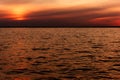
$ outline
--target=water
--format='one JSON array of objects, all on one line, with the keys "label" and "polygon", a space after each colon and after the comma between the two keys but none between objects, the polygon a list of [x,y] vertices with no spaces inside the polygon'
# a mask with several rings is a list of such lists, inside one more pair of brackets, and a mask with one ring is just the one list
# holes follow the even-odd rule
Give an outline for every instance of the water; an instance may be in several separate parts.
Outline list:
[{"label": "water", "polygon": [[118,28],[0,28],[0,80],[120,80],[120,29]]}]

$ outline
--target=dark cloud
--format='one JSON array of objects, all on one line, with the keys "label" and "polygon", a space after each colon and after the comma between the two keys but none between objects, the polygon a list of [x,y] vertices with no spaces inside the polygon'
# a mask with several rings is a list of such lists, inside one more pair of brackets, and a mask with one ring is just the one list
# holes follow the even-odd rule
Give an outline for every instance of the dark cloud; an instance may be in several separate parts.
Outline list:
[{"label": "dark cloud", "polygon": [[120,13],[116,12],[104,13],[98,13],[101,12],[107,8],[88,8],[86,9],[80,9],[72,10],[68,9],[64,10],[50,10],[44,11],[34,12],[30,14],[29,14],[25,17],[28,17],[31,24],[31,25],[44,26],[93,26],[91,25],[96,26],[100,25],[98,26],[104,25],[102,26],[109,25],[111,24],[107,22],[109,21],[113,21],[111,20],[113,19],[104,21],[101,24],[99,21],[99,24],[96,20],[96,22],[90,22],[93,20],[97,18],[112,17],[120,16]]},{"label": "dark cloud", "polygon": [[89,12],[93,12],[105,9],[103,8],[94,8],[80,9],[75,9],[77,10],[73,9],[71,11],[68,7],[68,9],[63,9],[65,10],[60,9],[48,10],[44,11],[40,11],[34,12],[28,15],[27,17],[31,17],[34,16],[32,17],[39,16],[49,16],[62,15],[76,14],[80,13],[78,14],[81,15],[83,13]]}]

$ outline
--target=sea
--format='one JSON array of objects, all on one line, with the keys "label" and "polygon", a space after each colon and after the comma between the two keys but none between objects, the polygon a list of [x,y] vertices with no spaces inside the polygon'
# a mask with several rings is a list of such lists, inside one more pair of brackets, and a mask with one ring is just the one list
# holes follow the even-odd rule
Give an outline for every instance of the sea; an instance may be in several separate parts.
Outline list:
[{"label": "sea", "polygon": [[120,80],[120,28],[0,28],[0,80]]}]

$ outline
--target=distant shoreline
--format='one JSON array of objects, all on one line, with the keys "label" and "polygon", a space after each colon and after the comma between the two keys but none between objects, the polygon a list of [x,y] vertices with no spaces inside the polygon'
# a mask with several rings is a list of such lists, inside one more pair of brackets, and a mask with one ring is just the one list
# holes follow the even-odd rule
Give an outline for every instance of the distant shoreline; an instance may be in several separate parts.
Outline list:
[{"label": "distant shoreline", "polygon": [[120,28],[120,26],[66,26],[68,27],[64,26],[32,26],[34,27],[30,26],[0,26],[0,28]]}]

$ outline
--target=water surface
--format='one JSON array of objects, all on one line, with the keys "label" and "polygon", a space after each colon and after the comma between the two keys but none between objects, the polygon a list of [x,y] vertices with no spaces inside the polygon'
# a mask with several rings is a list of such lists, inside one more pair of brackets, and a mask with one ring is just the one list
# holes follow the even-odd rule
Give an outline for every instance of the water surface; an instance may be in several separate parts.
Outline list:
[{"label": "water surface", "polygon": [[118,28],[0,28],[0,80],[120,80],[120,29]]}]

